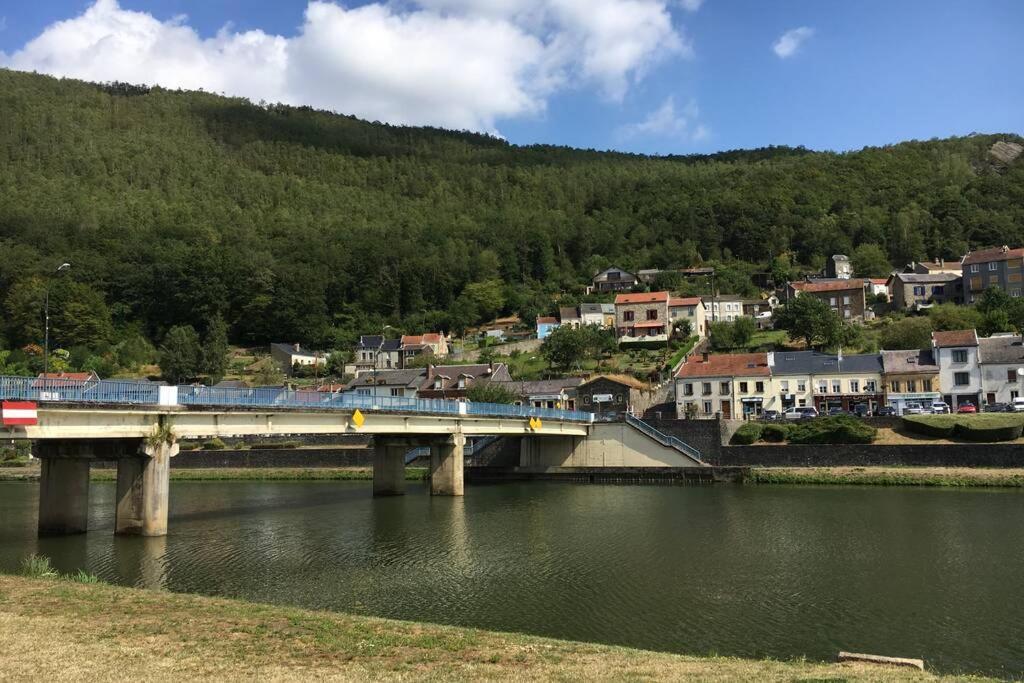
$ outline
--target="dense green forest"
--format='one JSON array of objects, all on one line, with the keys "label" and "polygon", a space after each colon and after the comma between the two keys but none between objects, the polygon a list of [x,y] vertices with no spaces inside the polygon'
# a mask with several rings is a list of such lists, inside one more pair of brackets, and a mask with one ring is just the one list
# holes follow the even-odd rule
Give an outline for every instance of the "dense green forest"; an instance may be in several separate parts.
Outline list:
[{"label": "dense green forest", "polygon": [[825,255],[877,243],[893,265],[928,256],[959,257],[969,246],[1024,243],[1024,159],[1003,167],[987,155],[995,140],[1023,142],[1017,135],[976,135],[836,153],[782,147],[685,157],[650,157],[545,146],[516,147],[494,137],[426,128],[394,127],[304,108],[264,105],[204,93],[93,84],[0,70],[0,299],[4,316],[0,348],[19,348],[42,340],[42,302],[48,275],[65,260],[74,266],[51,280],[54,345],[100,353],[130,338],[140,354],[148,342],[159,345],[172,326],[191,325],[202,335],[225,322],[231,342],[301,341],[326,348],[344,348],[358,333],[375,332],[387,323],[413,331],[463,328],[502,313],[518,312],[527,318],[554,311],[556,293],[577,296],[587,278],[609,263],[628,268],[687,266],[716,261],[735,287],[749,287],[749,273],[769,270],[772,261],[820,267]]}]

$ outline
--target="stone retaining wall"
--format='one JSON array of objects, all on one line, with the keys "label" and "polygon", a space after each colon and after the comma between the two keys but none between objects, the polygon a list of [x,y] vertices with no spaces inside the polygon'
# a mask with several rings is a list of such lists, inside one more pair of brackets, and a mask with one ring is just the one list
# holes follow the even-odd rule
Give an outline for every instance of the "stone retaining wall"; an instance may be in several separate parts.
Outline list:
[{"label": "stone retaining wall", "polygon": [[373,450],[366,448],[314,448],[292,449],[262,449],[254,448],[245,450],[191,451],[182,451],[170,461],[172,469],[223,468],[235,467],[250,468],[279,467],[306,467],[311,468],[334,467],[372,467]]},{"label": "stone retaining wall", "polygon": [[934,466],[961,467],[1024,467],[1024,446],[1012,444],[913,444],[908,445],[776,445],[732,446],[722,447],[717,455],[706,460],[711,464],[721,466]]}]

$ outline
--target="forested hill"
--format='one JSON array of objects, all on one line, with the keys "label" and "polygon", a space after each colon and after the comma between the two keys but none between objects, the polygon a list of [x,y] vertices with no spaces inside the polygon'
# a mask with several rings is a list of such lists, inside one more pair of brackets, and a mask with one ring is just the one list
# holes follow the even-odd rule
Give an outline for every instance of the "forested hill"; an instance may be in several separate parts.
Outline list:
[{"label": "forested hill", "polygon": [[881,245],[894,264],[926,256],[958,257],[969,245],[1024,243],[1024,157],[1003,166],[988,154],[994,141],[1023,141],[1016,135],[984,135],[894,145],[840,154],[779,147],[706,156],[653,158],[546,146],[518,147],[488,136],[423,128],[392,127],[301,108],[262,106],[211,94],[85,83],[0,70],[0,299],[4,304],[4,344],[11,348],[40,340],[41,277],[63,260],[74,265],[53,284],[60,310],[55,328],[57,344],[99,346],[133,328],[157,342],[170,326],[187,322],[200,330],[222,317],[237,343],[296,340],[332,347],[389,322],[414,330],[459,328],[500,312],[549,313],[554,292],[573,289],[610,262],[626,268],[684,266],[706,261],[763,263],[788,251],[796,262],[816,266],[827,253],[848,252],[864,241]]}]

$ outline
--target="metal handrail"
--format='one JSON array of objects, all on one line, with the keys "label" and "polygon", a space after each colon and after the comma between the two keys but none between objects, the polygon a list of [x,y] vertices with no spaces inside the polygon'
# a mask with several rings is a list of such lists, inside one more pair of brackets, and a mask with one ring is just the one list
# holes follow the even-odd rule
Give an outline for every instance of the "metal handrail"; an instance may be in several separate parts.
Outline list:
[{"label": "metal handrail", "polygon": [[[275,387],[253,388],[224,388],[195,385],[175,386],[176,404],[194,406],[300,408],[334,410],[391,411],[451,415],[461,414],[492,417],[536,418],[593,423],[593,413],[523,406],[446,400],[320,392],[312,390],[291,390]],[[0,376],[0,398],[43,402],[96,403],[119,405],[161,405],[161,386],[155,383],[117,380],[80,380]]]},{"label": "metal handrail", "polygon": [[701,454],[698,450],[674,436],[665,434],[642,420],[626,412],[625,417],[626,422],[643,432],[663,445],[667,447],[673,448],[699,461],[701,460]]}]

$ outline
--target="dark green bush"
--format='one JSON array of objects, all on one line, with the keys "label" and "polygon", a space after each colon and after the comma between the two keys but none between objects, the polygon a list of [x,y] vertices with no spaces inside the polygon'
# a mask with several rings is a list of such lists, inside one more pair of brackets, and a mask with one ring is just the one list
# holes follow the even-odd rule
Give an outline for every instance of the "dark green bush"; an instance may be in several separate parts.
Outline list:
[{"label": "dark green bush", "polygon": [[224,441],[216,437],[203,443],[203,450],[222,450],[227,447]]},{"label": "dark green bush", "polygon": [[254,447],[260,449],[292,449],[301,447],[303,443],[296,441],[287,441],[285,442],[272,442],[255,444]]},{"label": "dark green bush", "polygon": [[1012,441],[1021,437],[1024,425],[1020,424],[1012,425],[979,425],[966,422],[960,422],[955,425],[955,435],[966,440],[978,442],[991,442]]},{"label": "dark green bush", "polygon": [[934,438],[949,438],[953,435],[956,425],[953,417],[939,416],[934,417],[922,416],[903,416],[902,421],[904,428],[913,433]]},{"label": "dark green bush", "polygon": [[761,436],[763,441],[776,443],[786,441],[789,436],[791,426],[787,424],[778,424],[770,423],[763,426]]},{"label": "dark green bush", "polygon": [[790,428],[788,439],[791,444],[868,444],[873,442],[877,434],[877,430],[871,427],[858,418],[847,415],[818,418],[795,425]]},{"label": "dark green bush", "polygon": [[730,443],[734,445],[749,445],[755,443],[761,437],[762,429],[762,425],[755,422],[747,422],[739,427],[730,439]]}]

